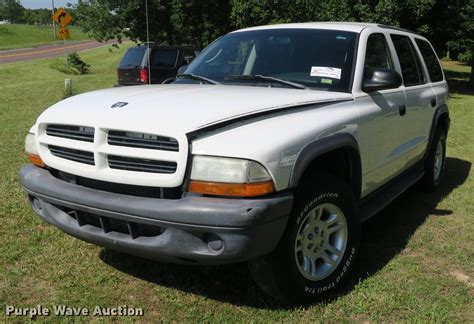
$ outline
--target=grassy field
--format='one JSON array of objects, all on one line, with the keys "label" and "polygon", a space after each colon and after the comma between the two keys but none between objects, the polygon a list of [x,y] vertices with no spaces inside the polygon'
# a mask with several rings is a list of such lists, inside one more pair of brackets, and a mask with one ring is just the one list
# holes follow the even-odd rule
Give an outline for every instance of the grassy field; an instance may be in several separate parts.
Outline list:
[{"label": "grassy field", "polygon": [[[0,50],[31,47],[59,42],[59,43],[63,41],[56,39],[53,38],[51,26],[36,26],[30,25],[11,24],[7,25],[0,25]],[[87,34],[83,33],[79,28],[74,27],[70,27],[71,41],[77,41],[90,39]]]},{"label": "grassy field", "polygon": [[[341,293],[321,303],[303,308],[286,308],[261,294],[253,282],[245,264],[214,267],[190,267],[157,263],[119,253],[79,241],[46,224],[34,215],[18,182],[18,171],[27,161],[23,153],[24,136],[37,117],[45,108],[61,99],[64,75],[49,68],[51,59],[0,65],[0,198],[0,321],[4,318],[5,305],[28,307],[41,304],[48,308],[58,304],[92,308],[96,305],[111,307],[123,305],[143,308],[146,316],[141,320],[202,321],[272,321],[309,322],[314,320],[335,321],[433,321],[474,322],[474,179],[472,175],[474,123],[474,93],[466,90],[467,67],[448,62],[446,66],[452,87],[450,102],[452,124],[448,141],[447,176],[440,190],[432,195],[410,190],[374,218],[364,225],[361,253],[356,265],[357,274]],[[78,92],[113,86],[115,80],[115,68],[124,48],[110,53],[106,47],[80,54],[92,66],[93,74],[71,77]]]}]

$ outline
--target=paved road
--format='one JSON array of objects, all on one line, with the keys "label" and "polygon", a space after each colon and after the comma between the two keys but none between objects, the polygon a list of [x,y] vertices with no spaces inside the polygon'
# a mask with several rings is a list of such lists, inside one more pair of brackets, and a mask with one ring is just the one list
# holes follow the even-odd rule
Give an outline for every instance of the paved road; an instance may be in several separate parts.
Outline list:
[{"label": "paved road", "polygon": [[[13,50],[0,51],[0,64],[7,63],[30,60],[34,59],[51,57],[63,55],[65,54],[64,44],[59,44],[45,45],[32,48],[17,49]],[[81,41],[79,42],[70,42],[66,44],[68,54],[69,53],[82,51],[105,45],[106,44],[94,41]]]}]

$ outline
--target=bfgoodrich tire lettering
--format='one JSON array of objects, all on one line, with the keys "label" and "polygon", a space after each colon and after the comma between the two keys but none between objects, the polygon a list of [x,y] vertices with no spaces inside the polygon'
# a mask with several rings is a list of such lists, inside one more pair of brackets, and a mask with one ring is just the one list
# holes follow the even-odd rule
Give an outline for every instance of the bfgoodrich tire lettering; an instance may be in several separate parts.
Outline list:
[{"label": "bfgoodrich tire lettering", "polygon": [[[272,296],[284,302],[292,304],[305,304],[316,300],[335,291],[350,275],[355,258],[357,254],[360,235],[360,223],[356,215],[355,202],[352,192],[349,186],[338,178],[325,175],[318,175],[306,183],[302,187],[295,195],[295,204],[285,232],[276,249],[269,255],[250,262],[250,269],[253,276],[260,288]],[[330,224],[331,216],[331,210],[341,211],[339,217],[345,217],[339,224],[345,224],[344,231],[340,237],[346,237],[344,244],[334,245],[340,247],[341,255],[337,257],[333,255],[334,266],[330,272],[312,275],[314,271],[304,271],[298,262],[301,258],[301,248],[297,245],[301,240],[301,231],[302,225],[307,227],[308,213],[319,208],[328,208],[328,215],[324,216]],[[306,238],[306,248],[312,243],[311,249],[306,250],[306,256],[315,257],[320,266],[325,266],[323,257],[317,258],[321,251],[313,248],[317,245],[325,249],[327,242],[313,234],[314,242]],[[325,227],[315,222],[307,233],[318,233],[322,228],[328,230],[332,225]],[[325,237],[330,240],[334,232]]]}]

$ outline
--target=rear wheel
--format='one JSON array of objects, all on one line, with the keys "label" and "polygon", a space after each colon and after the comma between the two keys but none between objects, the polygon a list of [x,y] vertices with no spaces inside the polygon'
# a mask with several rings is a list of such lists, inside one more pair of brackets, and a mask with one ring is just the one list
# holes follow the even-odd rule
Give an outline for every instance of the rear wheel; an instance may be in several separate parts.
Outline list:
[{"label": "rear wheel", "polygon": [[425,161],[425,174],[421,181],[422,189],[429,192],[435,191],[439,186],[443,177],[444,173],[445,166],[446,148],[446,132],[442,128],[438,128],[436,132],[427,157]]},{"label": "rear wheel", "polygon": [[356,215],[354,198],[350,187],[338,178],[322,175],[317,175],[312,182],[305,184],[301,190],[295,194],[295,204],[284,234],[277,247],[271,254],[250,262],[250,270],[259,287],[267,293],[286,303],[305,304],[316,300],[336,290],[350,274],[358,248],[360,232],[360,223]]}]

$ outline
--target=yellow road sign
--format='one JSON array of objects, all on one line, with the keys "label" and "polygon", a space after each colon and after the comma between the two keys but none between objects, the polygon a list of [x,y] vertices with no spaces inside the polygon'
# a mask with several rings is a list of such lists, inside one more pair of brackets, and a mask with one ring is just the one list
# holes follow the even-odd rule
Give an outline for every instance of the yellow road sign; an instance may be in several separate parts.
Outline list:
[{"label": "yellow road sign", "polygon": [[69,30],[65,27],[60,27],[58,31],[58,38],[63,40],[66,39],[70,39],[70,35]]},{"label": "yellow road sign", "polygon": [[71,23],[71,22],[73,18],[69,13],[68,14],[64,8],[60,8],[54,13],[53,18],[53,20],[61,26],[64,27]]}]

